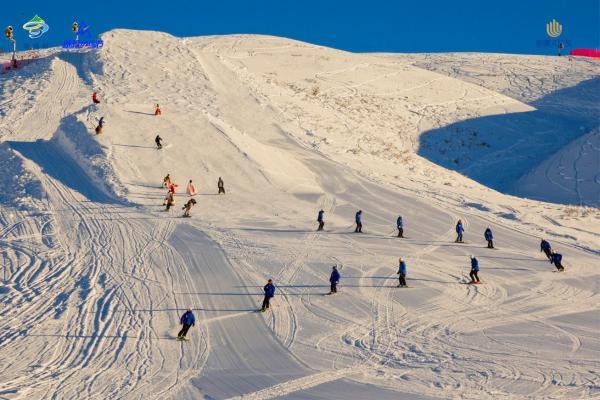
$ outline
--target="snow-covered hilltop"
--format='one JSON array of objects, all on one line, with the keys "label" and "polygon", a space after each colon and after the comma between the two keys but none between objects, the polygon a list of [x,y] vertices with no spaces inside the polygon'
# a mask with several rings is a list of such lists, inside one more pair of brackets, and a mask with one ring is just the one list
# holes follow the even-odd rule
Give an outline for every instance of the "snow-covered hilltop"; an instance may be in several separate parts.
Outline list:
[{"label": "snow-covered hilltop", "polygon": [[[117,30],[103,34],[104,49],[91,51],[49,49],[26,67],[0,75],[0,161],[3,191],[0,195],[0,251],[2,263],[0,294],[0,398],[292,399],[589,398],[600,396],[599,228],[598,135],[598,67],[590,61],[507,55],[376,55],[354,54],[281,38],[250,35],[178,38],[163,33]],[[180,315],[190,306],[198,319],[186,342],[176,341]],[[542,236],[562,255],[566,271],[558,274],[539,249]],[[168,173],[179,186],[171,212],[164,212],[162,180]],[[189,179],[200,191],[190,219],[180,218]],[[271,312],[257,313],[268,277],[278,286]],[[471,254],[480,260],[482,285],[467,285]],[[341,267],[340,293],[329,297],[329,274],[334,263]],[[396,288],[399,256],[407,260],[409,289]],[[454,244],[456,220],[464,222],[466,243]],[[353,234],[355,211],[363,210],[364,234]],[[497,250],[487,249],[482,232],[490,226]],[[396,238],[396,216],[403,215],[406,239]],[[315,232],[317,211],[325,211],[325,232]],[[93,135],[99,118],[106,120],[102,135]],[[219,176],[224,179],[226,195],[216,195]],[[161,151],[153,143],[157,134],[164,139]],[[154,116],[154,105],[159,104],[163,115]],[[95,90],[101,104],[90,102]]]}]

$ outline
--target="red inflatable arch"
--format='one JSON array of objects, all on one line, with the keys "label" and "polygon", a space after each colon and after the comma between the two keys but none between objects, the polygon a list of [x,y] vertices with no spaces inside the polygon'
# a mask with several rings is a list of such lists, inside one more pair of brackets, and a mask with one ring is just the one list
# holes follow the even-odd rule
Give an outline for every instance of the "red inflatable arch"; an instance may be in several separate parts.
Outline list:
[{"label": "red inflatable arch", "polygon": [[576,49],[572,50],[569,54],[573,56],[582,56],[596,58],[600,58],[600,50],[596,49],[585,49],[581,48],[583,49]]}]

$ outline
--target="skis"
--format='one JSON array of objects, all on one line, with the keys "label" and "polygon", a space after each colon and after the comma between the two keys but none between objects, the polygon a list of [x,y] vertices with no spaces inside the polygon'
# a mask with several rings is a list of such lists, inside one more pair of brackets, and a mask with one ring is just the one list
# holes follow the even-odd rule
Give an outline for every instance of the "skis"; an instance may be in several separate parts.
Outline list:
[{"label": "skis", "polygon": [[413,288],[413,286],[407,285],[398,285],[394,287],[398,288]]},{"label": "skis", "polygon": [[181,341],[189,341],[190,339],[186,337],[177,337],[176,340]]}]

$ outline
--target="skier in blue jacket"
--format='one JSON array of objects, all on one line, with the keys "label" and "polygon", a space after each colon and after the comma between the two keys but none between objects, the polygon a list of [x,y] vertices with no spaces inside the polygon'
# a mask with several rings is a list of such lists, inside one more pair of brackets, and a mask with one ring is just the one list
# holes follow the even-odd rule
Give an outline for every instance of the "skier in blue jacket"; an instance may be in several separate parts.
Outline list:
[{"label": "skier in blue jacket", "polygon": [[265,294],[261,310],[263,312],[270,308],[270,299],[274,297],[275,291],[276,289],[274,284],[273,283],[272,279],[268,279],[268,283],[265,285],[263,289]]},{"label": "skier in blue jacket", "polygon": [[356,228],[354,232],[357,233],[362,233],[362,210],[358,210],[360,211],[357,211],[355,216]]},{"label": "skier in blue jacket", "polygon": [[399,269],[397,273],[399,276],[399,282],[398,287],[407,287],[406,279],[407,273],[407,267],[405,261],[401,258],[399,258]]},{"label": "skier in blue jacket", "polygon": [[493,243],[493,234],[489,226],[487,228],[484,233],[484,236],[488,243],[487,247],[492,249],[494,248]]},{"label": "skier in blue jacket", "polygon": [[398,237],[403,238],[403,220],[402,216],[399,216],[397,219]]},{"label": "skier in blue jacket", "polygon": [[562,255],[558,253],[554,252],[552,252],[551,258],[550,262],[555,265],[558,271],[564,271],[564,268],[561,263],[562,259]]},{"label": "skier in blue jacket", "polygon": [[318,216],[317,221],[319,224],[317,231],[322,231],[324,227],[324,210],[321,209],[318,213]]},{"label": "skier in blue jacket", "polygon": [[544,239],[542,239],[540,245],[540,251],[543,251],[546,255],[547,257],[551,262],[552,258],[552,251],[550,243]]},{"label": "skier in blue jacket", "polygon": [[471,260],[471,272],[470,270],[471,283],[480,283],[480,281],[478,277],[479,268],[479,264],[477,259],[472,255],[470,256]]},{"label": "skier in blue jacket", "polygon": [[182,329],[179,331],[178,335],[178,339],[183,340],[181,339],[185,339],[187,333],[190,327],[195,325],[195,317],[192,311],[192,308],[188,308],[186,312],[180,317],[180,324],[182,325]]},{"label": "skier in blue jacket", "polygon": [[462,243],[463,241],[463,236],[464,228],[461,220],[458,220],[456,227],[457,238],[455,242],[458,243]]},{"label": "skier in blue jacket", "polygon": [[341,277],[341,276],[338,270],[337,271],[337,266],[333,266],[329,281],[330,281],[331,286],[330,293],[328,294],[333,294],[337,293],[337,284],[338,284]]}]

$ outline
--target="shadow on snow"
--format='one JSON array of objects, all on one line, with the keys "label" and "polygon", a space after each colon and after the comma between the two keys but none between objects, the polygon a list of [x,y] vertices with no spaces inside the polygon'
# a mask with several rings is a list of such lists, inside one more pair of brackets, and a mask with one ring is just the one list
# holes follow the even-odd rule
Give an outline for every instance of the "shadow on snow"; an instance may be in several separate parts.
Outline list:
[{"label": "shadow on snow", "polygon": [[[598,117],[600,113],[600,77],[581,82],[576,86],[555,91],[530,104],[537,109],[533,111],[479,117],[454,123],[450,125],[424,132],[420,137],[418,154],[446,168],[454,170],[485,185],[501,192],[518,195],[515,183],[522,177],[569,143],[598,127]],[[541,194],[543,201],[556,202],[551,194]]]}]

